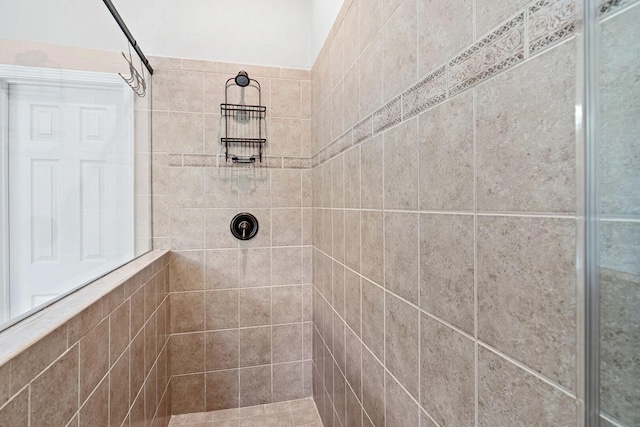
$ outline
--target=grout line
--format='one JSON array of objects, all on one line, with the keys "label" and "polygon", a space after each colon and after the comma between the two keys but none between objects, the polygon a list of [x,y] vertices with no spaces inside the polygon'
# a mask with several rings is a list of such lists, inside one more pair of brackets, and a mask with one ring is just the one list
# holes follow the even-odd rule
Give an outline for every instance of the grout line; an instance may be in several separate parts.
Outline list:
[{"label": "grout line", "polygon": [[477,209],[477,135],[475,126],[477,114],[477,92],[475,88],[472,91],[472,97],[473,135],[473,171],[474,175],[473,180],[474,209],[473,226],[473,253],[474,273],[473,277],[474,295],[474,420],[475,426],[479,426],[479,376],[478,347],[477,338],[478,340],[478,270],[477,247],[477,226],[478,222]]}]

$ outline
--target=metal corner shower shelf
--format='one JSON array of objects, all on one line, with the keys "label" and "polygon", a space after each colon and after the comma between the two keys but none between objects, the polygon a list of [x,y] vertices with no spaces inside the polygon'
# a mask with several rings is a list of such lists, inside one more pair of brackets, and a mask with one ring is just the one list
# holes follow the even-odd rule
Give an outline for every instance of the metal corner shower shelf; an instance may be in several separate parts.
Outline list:
[{"label": "metal corner shower shelf", "polygon": [[[224,120],[225,130],[221,142],[225,148],[225,161],[231,159],[233,163],[253,164],[257,161],[262,162],[263,154],[263,148],[266,143],[266,139],[263,130],[265,124],[266,106],[261,105],[261,86],[255,79],[249,79],[246,72],[240,71],[236,77],[228,79],[225,85],[225,102],[221,104],[221,116]],[[248,105],[241,102],[244,98],[244,92],[247,85],[258,91],[258,105]],[[229,92],[230,88],[239,88],[241,103],[229,103]]]}]

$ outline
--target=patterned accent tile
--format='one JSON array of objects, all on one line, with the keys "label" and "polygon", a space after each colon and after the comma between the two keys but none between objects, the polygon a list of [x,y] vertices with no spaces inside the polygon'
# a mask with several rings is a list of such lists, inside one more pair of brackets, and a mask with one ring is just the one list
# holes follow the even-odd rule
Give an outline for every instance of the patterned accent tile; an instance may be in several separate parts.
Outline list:
[{"label": "patterned accent tile", "polygon": [[311,158],[289,157],[283,157],[283,167],[286,169],[307,169],[311,167]]},{"label": "patterned accent tile", "polygon": [[352,142],[352,131],[350,130],[338,138],[335,142],[338,147],[338,152],[342,152],[349,148],[351,146]]},{"label": "patterned accent tile", "polygon": [[373,117],[369,116],[353,127],[353,143],[355,144],[364,140],[372,136],[372,118]]},{"label": "patterned accent tile", "polygon": [[449,96],[456,94],[524,60],[524,38],[525,13],[522,12],[490,34],[483,38],[449,62]]},{"label": "patterned accent tile", "polygon": [[372,121],[373,131],[374,134],[400,123],[402,121],[401,114],[401,96],[398,96],[382,107],[373,113]]},{"label": "patterned accent tile", "polygon": [[403,120],[410,118],[429,108],[438,104],[446,99],[447,83],[447,70],[445,64],[403,93],[402,97],[403,113]]},{"label": "patterned accent tile", "polygon": [[598,12],[600,17],[602,18],[607,16],[624,7],[626,7],[638,2],[640,0],[601,0],[598,5]]},{"label": "patterned accent tile", "polygon": [[169,166],[182,166],[182,154],[169,154]]},{"label": "patterned accent tile", "polygon": [[340,148],[338,145],[339,140],[337,139],[327,146],[327,155],[329,159],[331,158],[340,152]]},{"label": "patterned accent tile", "polygon": [[574,34],[575,30],[576,7],[575,0],[540,0],[529,6],[528,22],[529,52],[531,55],[539,52]]},{"label": "patterned accent tile", "polygon": [[283,161],[282,157],[277,157],[267,156],[265,157],[267,158],[263,157],[263,167],[281,169],[283,165]]},{"label": "patterned accent tile", "polygon": [[216,155],[200,155],[184,154],[183,157],[183,166],[209,167],[217,167],[218,164]]}]

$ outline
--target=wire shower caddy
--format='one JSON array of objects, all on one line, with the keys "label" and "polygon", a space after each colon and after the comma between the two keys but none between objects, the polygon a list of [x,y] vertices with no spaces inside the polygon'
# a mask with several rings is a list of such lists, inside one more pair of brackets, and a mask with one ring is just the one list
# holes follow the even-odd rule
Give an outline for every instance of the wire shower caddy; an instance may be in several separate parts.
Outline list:
[{"label": "wire shower caddy", "polygon": [[[221,115],[224,120],[225,131],[220,143],[225,147],[225,160],[235,163],[251,164],[257,161],[262,162],[264,147],[266,143],[266,126],[265,122],[266,108],[261,101],[261,87],[258,81],[248,78],[247,73],[242,71],[234,78],[230,78],[225,85],[225,102],[221,104]],[[243,102],[246,88],[257,89],[258,99],[258,105],[248,105]],[[237,88],[240,92],[240,103],[229,103],[229,91]]]}]

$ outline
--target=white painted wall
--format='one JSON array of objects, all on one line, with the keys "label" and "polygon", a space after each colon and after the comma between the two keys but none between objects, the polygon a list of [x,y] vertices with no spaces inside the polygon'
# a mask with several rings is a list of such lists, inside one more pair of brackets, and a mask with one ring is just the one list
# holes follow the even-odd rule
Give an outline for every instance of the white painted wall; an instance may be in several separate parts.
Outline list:
[{"label": "white painted wall", "polygon": [[316,59],[341,8],[344,0],[312,0],[313,3],[311,29],[311,54],[312,62],[309,66],[310,69]]},{"label": "white painted wall", "polygon": [[[113,0],[120,13],[147,55],[166,56],[296,68],[311,68],[344,0]],[[113,50],[126,50],[126,43],[101,0],[0,0],[0,38],[38,41],[78,47]]]}]

